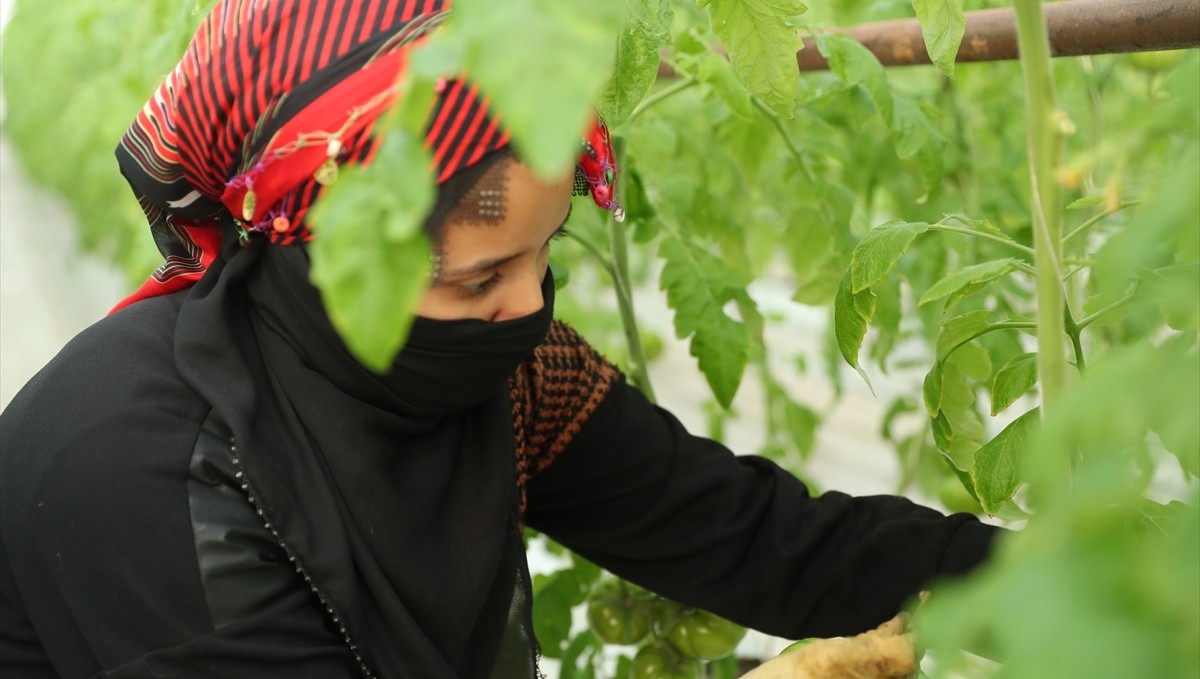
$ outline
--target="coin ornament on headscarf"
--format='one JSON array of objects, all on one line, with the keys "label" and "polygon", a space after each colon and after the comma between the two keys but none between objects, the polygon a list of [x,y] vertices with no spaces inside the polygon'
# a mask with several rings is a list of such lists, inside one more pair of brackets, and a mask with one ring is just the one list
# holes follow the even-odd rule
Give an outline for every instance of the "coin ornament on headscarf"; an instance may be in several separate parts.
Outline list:
[{"label": "coin ornament on headscarf", "polygon": [[590,191],[594,201],[599,207],[612,212],[617,222],[624,222],[625,212],[616,195],[616,184],[618,171],[615,154],[612,147],[608,129],[603,119],[597,116],[594,124],[587,137],[582,140],[582,151],[577,164],[575,194],[580,195]]},{"label": "coin ornament on headscarf", "polygon": [[333,185],[338,180],[340,172],[337,160],[343,149],[343,144],[336,136],[329,141],[327,146],[326,159],[318,168],[313,175],[315,181],[320,185],[326,187]]}]

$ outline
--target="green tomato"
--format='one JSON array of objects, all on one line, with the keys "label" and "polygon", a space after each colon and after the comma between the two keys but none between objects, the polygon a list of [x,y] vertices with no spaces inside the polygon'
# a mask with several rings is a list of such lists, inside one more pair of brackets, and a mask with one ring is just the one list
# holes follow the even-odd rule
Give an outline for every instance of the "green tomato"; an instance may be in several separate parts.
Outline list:
[{"label": "green tomato", "polygon": [[684,607],[680,604],[671,600],[661,597],[657,597],[652,604],[652,608],[654,612],[656,627],[660,634],[664,635],[681,615],[684,611]]},{"label": "green tomato", "polygon": [[650,632],[654,619],[650,594],[614,579],[606,579],[598,582],[589,594],[587,616],[591,629],[605,643],[625,645],[638,643]]},{"label": "green tomato", "polygon": [[699,672],[698,663],[684,658],[675,650],[667,644],[657,641],[641,648],[632,660],[630,675],[631,679],[697,679]]},{"label": "green tomato", "polygon": [[746,634],[745,628],[706,611],[698,609],[687,609],[669,628],[666,635],[667,640],[686,657],[698,659],[720,659],[732,653],[738,643]]},{"label": "green tomato", "polygon": [[1165,50],[1161,51],[1136,52],[1128,55],[1129,63],[1139,70],[1148,73],[1156,73],[1169,70],[1179,63],[1185,56],[1185,50]]},{"label": "green tomato", "polygon": [[951,512],[963,512],[978,514],[981,510],[979,503],[970,493],[956,476],[951,475],[944,478],[938,486],[938,497],[941,503]]}]

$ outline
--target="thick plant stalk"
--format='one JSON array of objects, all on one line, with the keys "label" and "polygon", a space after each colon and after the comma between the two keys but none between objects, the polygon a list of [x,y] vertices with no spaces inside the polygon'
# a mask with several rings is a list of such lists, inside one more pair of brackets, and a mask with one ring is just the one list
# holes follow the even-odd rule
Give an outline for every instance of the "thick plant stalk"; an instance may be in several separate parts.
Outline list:
[{"label": "thick plant stalk", "polygon": [[744,675],[742,679],[899,679],[910,677],[917,669],[917,660],[907,614],[902,614],[873,630],[853,637],[818,640],[796,651],[784,653]]},{"label": "thick plant stalk", "polygon": [[1021,63],[1024,76],[1028,126],[1028,154],[1032,188],[1032,217],[1036,272],[1039,382],[1041,387],[1043,416],[1052,411],[1056,401],[1066,387],[1067,367],[1064,339],[1065,332],[1062,257],[1063,251],[1061,193],[1055,174],[1060,155],[1061,121],[1055,103],[1054,84],[1050,64],[1049,43],[1041,0],[1014,0]]}]

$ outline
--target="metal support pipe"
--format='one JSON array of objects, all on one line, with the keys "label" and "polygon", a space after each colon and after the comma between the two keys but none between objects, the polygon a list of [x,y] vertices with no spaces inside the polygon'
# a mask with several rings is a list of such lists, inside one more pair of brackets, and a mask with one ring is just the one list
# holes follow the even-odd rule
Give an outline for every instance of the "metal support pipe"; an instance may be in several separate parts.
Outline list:
[{"label": "metal support pipe", "polygon": [[[1191,48],[1200,46],[1200,0],[1068,0],[1043,5],[1053,57]],[[1012,8],[1000,8],[965,13],[965,33],[955,61],[964,62],[1011,60],[1019,57],[1014,16]],[[914,19],[865,23],[843,33],[869,48],[884,66],[925,65],[931,63],[918,22]],[[800,71],[826,70],[829,66],[819,52],[814,39],[805,39],[805,48],[796,55]]]}]

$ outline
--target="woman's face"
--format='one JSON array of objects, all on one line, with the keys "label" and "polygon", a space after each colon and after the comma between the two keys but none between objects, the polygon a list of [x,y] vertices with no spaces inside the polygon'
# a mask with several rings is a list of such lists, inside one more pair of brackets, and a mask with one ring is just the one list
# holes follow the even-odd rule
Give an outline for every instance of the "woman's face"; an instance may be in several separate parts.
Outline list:
[{"label": "woman's face", "polygon": [[419,316],[441,320],[478,319],[495,322],[519,318],[540,310],[543,305],[541,287],[548,265],[550,243],[569,216],[573,172],[551,183],[540,180],[525,166],[514,160],[504,160],[489,172],[491,180],[480,182],[486,187],[473,189],[443,225],[443,237],[440,243],[438,270],[416,309]]}]

